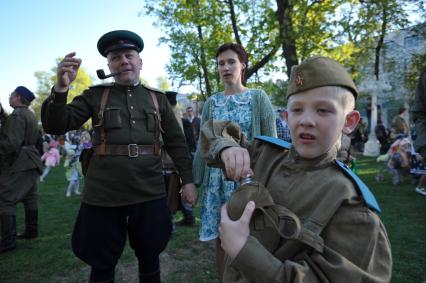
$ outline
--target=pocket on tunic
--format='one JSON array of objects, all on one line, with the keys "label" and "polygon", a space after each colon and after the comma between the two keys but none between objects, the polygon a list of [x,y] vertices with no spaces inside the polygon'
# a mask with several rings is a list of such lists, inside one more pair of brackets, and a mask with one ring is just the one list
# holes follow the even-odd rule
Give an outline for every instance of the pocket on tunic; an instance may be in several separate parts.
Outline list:
[{"label": "pocket on tunic", "polygon": [[121,112],[119,107],[110,107],[105,109],[103,115],[104,121],[104,125],[105,129],[117,129],[122,127]]},{"label": "pocket on tunic", "polygon": [[148,132],[154,132],[156,131],[157,123],[157,115],[155,111],[145,111],[146,119],[146,127]]}]

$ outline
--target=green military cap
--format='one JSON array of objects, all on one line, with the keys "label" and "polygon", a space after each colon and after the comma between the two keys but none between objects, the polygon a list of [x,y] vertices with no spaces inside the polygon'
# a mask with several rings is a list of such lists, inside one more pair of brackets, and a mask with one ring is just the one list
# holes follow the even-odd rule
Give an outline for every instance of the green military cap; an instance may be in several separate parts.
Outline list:
[{"label": "green military cap", "polygon": [[299,65],[292,67],[287,94],[287,98],[292,95],[318,87],[329,86],[338,86],[346,88],[351,91],[356,99],[358,95],[358,91],[351,77],[341,64],[330,58],[319,56],[315,56],[307,59]]},{"label": "green military cap", "polygon": [[121,49],[135,49],[138,53],[142,51],[144,47],[144,43],[141,37],[135,33],[127,30],[116,30],[107,33],[102,36],[98,41],[97,46],[98,50],[102,56],[106,57],[109,52]]}]

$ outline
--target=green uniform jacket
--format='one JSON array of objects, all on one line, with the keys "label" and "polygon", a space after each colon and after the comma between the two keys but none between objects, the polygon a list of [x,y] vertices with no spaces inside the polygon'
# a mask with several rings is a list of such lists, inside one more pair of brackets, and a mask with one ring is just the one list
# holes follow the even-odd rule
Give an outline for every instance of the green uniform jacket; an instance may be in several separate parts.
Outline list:
[{"label": "green uniform jacket", "polygon": [[414,142],[414,146],[417,152],[421,153],[424,158],[426,158],[426,72],[423,72],[419,79],[417,86],[414,102],[411,110],[417,136]]},{"label": "green uniform jacket", "polygon": [[39,170],[41,174],[43,167],[39,153],[35,146],[39,135],[37,121],[33,113],[26,107],[17,107],[7,118],[1,129],[0,148],[0,159],[2,162],[0,172],[16,173],[33,169]]},{"label": "green uniform jacket", "polygon": [[[133,144],[146,145],[151,145],[159,141],[156,110],[147,88],[141,85],[133,86],[124,86],[116,84],[108,84],[89,88],[82,95],[75,97],[71,103],[66,104],[67,94],[53,93],[42,104],[42,122],[46,132],[53,134],[62,134],[70,130],[79,129],[90,117],[94,126],[100,122],[98,116],[102,93],[105,87],[111,87],[104,113],[104,125],[106,136],[106,144],[123,145]],[[156,155],[143,155],[133,158],[127,156],[93,155],[85,179],[83,195],[83,202],[93,205],[104,206],[120,206],[144,202],[165,197],[166,193],[162,171],[161,157]],[[155,90],[161,115],[161,125],[165,132],[162,136],[164,147],[172,158],[181,175],[183,184],[192,182],[191,160],[182,131],[164,94]],[[99,127],[94,127],[93,146],[100,144],[100,134]]]},{"label": "green uniform jacket", "polygon": [[[232,262],[227,258],[223,282],[376,282],[389,282],[391,278],[392,262],[390,245],[386,231],[378,215],[367,207],[357,192],[353,183],[335,163],[337,149],[334,148],[329,152],[313,160],[302,160],[294,150],[286,150],[278,146],[258,140],[249,145],[245,143],[238,132],[224,131],[225,122],[207,122],[202,129],[201,140],[203,155],[210,166],[223,166],[218,157],[221,150],[230,146],[239,146],[239,143],[247,146],[251,157],[251,165],[256,179],[267,187],[275,203],[284,206],[298,216],[303,226],[323,239],[323,248],[321,252],[308,247],[295,240],[282,241],[274,252],[270,252],[254,237],[250,235],[244,247]],[[223,137],[223,132],[227,133],[228,138]],[[230,140],[229,135],[235,138]]]}]

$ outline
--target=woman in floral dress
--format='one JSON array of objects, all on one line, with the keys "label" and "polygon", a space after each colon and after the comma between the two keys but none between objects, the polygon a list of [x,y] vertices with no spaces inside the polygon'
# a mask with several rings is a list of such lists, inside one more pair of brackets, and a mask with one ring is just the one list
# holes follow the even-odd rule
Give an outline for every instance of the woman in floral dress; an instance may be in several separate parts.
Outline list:
[{"label": "woman in floral dress", "polygon": [[[216,61],[221,79],[224,84],[224,91],[215,94],[208,98],[204,105],[201,118],[201,126],[208,120],[228,120],[239,124],[243,132],[249,141],[258,135],[263,135],[276,137],[275,115],[270,101],[264,90],[246,88],[243,83],[248,61],[248,55],[240,44],[227,43],[219,47],[216,53]],[[220,169],[207,167],[200,155],[198,148],[194,158],[193,171],[195,184],[202,185],[204,191],[202,204],[201,217],[200,240],[205,241],[216,239],[216,262],[220,279],[223,273],[224,252],[221,248],[218,229],[220,221],[220,209],[228,200],[233,191],[238,187],[238,182],[228,181]]]}]

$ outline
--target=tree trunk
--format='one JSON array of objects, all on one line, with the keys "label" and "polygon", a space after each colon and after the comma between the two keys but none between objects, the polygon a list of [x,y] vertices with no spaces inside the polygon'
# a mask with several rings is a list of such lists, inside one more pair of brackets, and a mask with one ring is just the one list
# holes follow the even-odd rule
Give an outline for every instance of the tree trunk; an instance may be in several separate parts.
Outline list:
[{"label": "tree trunk", "polygon": [[203,75],[206,87],[206,93],[208,97],[211,95],[211,87],[208,75],[208,71],[206,57],[205,52],[203,35],[202,31],[202,27],[199,25],[197,25],[198,36],[200,43],[200,53],[201,67],[203,71]]},{"label": "tree trunk", "polygon": [[380,58],[381,50],[383,46],[384,40],[386,33],[388,21],[387,16],[387,8],[385,3],[383,3],[382,10],[382,19],[381,30],[380,34],[375,50],[375,58],[374,73],[377,81],[378,79],[379,81],[380,63]]},{"label": "tree trunk", "polygon": [[230,12],[230,16],[232,25],[232,27],[236,42],[241,45],[242,45],[238,29],[236,16],[234,6],[233,0],[227,0],[227,3],[229,7]]},{"label": "tree trunk", "polygon": [[277,9],[276,13],[279,25],[279,33],[281,41],[283,52],[283,56],[285,60],[286,64],[287,71],[287,76],[290,77],[291,67],[298,64],[297,52],[296,47],[296,41],[294,37],[292,22],[292,7],[291,0],[276,0],[277,4]]}]

